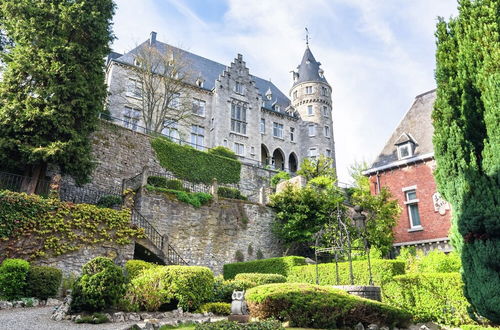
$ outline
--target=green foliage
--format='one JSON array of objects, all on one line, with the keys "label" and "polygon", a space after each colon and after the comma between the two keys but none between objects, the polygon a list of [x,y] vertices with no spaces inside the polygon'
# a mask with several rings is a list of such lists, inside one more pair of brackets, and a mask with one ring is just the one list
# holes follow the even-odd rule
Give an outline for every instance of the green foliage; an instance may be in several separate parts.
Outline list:
[{"label": "green foliage", "polygon": [[213,294],[211,300],[213,302],[225,302],[229,303],[232,302],[232,294],[234,290],[241,291],[246,290],[255,286],[257,286],[255,282],[240,280],[224,280],[222,276],[219,276],[215,278],[213,290]]},{"label": "green foliage", "polygon": [[237,250],[236,252],[235,250],[235,258],[234,258],[236,262],[243,262],[244,260],[244,255],[242,251],[241,250]]},{"label": "green foliage", "polygon": [[256,259],[260,260],[263,259],[264,259],[264,257],[263,252],[259,249],[256,254]]},{"label": "green foliage", "polygon": [[256,284],[255,286],[274,283],[285,283],[287,280],[285,276],[278,274],[272,274],[252,273],[240,273],[235,276],[235,280],[238,281],[245,281],[252,282]]},{"label": "green foliage", "polygon": [[157,266],[156,264],[151,263],[141,260],[128,260],[125,265],[126,275],[127,273],[127,278],[130,280],[134,278],[135,278],[141,274],[143,270],[153,268]]},{"label": "green foliage", "polygon": [[290,179],[290,175],[289,173],[284,171],[280,171],[271,178],[270,183],[272,187],[276,187],[279,182],[288,180]]},{"label": "green foliage", "polygon": [[130,304],[132,309],[152,311],[158,310],[162,304],[166,304],[173,300],[178,301],[178,307],[182,307],[185,310],[196,310],[203,302],[207,302],[212,297],[214,284],[214,279],[213,274],[207,267],[191,266],[157,266],[157,267],[145,270],[138,276],[131,280],[126,297]]},{"label": "green foliage", "polygon": [[467,308],[469,304],[463,294],[463,283],[459,273],[424,273],[420,274],[412,274],[396,276],[393,281],[387,284],[384,288],[384,301],[391,305],[407,311],[412,314],[416,322],[426,322],[431,321],[450,326],[458,326],[462,324],[470,323],[473,321],[468,317]]},{"label": "green foliage", "polygon": [[75,321],[75,323],[82,324],[80,323],[96,324],[100,324],[104,323],[109,322],[109,321],[108,317],[104,314],[100,313],[94,313],[90,315],[83,316]]},{"label": "green foliage", "polygon": [[216,315],[230,315],[231,313],[231,304],[227,302],[209,302],[211,303],[206,303],[200,306],[198,310],[201,313],[206,313],[210,312]]},{"label": "green foliage", "polygon": [[440,19],[437,25],[436,35],[437,39],[436,68],[437,96],[434,106],[433,117],[434,133],[433,140],[435,157],[438,165],[434,173],[439,190],[443,196],[452,205],[452,240],[457,251],[461,252],[466,296],[479,314],[496,323],[500,323],[500,278],[497,273],[500,268],[500,221],[499,213],[500,179],[500,64],[500,31],[500,2],[493,0],[461,0],[459,4],[459,15],[448,22]]},{"label": "green foliage", "polygon": [[125,279],[122,268],[114,264],[111,259],[103,257],[96,257],[85,264],[82,268],[82,276],[74,283],[72,293],[73,299],[71,303],[71,310],[76,312],[81,311],[99,311],[105,308],[113,307],[125,293]]},{"label": "green foliage", "polygon": [[225,264],[223,268],[224,279],[234,279],[237,274],[242,273],[254,273],[277,274],[288,276],[293,266],[305,265],[305,257],[289,256],[286,257],[282,257],[256,260],[244,262]]},{"label": "green foliage", "polygon": [[201,206],[209,203],[213,198],[211,194],[200,192],[196,192],[194,193],[183,191],[168,189],[155,187],[147,184],[146,189],[149,191],[154,191],[164,193],[175,196],[178,200],[191,205],[197,208],[201,207]]},{"label": "green foliage", "polygon": [[406,261],[406,273],[413,273],[418,272],[423,273],[439,273],[460,272],[461,264],[460,256],[455,251],[447,254],[438,250],[434,250],[425,255],[420,251],[414,255],[398,256],[398,259]]},{"label": "green foliage", "polygon": [[118,206],[122,204],[122,197],[117,195],[106,195],[102,197],[101,197],[96,204],[96,206],[101,207],[108,208],[112,208]]},{"label": "green foliage", "polygon": [[14,300],[24,296],[26,285],[26,280],[30,267],[29,263],[27,261],[20,259],[5,259],[0,266],[0,299]]},{"label": "green foliage", "polygon": [[[162,188],[167,188],[167,184],[168,180],[166,177],[158,176],[149,176],[147,179],[147,184],[148,184],[155,187]],[[180,190],[182,189],[178,189],[176,190]],[[182,187],[182,182],[181,185]]]},{"label": "green foliage", "polygon": [[460,328],[462,330],[485,330],[494,329],[498,329],[498,327],[489,327],[477,325],[461,325]]},{"label": "green foliage", "polygon": [[211,322],[196,324],[195,330],[269,330],[284,329],[280,322],[275,320],[265,320],[261,321],[239,324],[241,323],[226,321]]},{"label": "green foliage", "polygon": [[243,196],[240,191],[236,188],[226,187],[218,187],[217,192],[217,193],[219,197],[236,199],[245,200],[247,200],[247,197]]},{"label": "green foliage", "polygon": [[5,53],[0,53],[1,61],[4,66],[0,83],[0,154],[0,163],[8,167],[22,168],[26,167],[34,171],[42,169],[46,163],[57,164],[63,173],[72,175],[79,183],[86,182],[94,166],[91,154],[91,145],[87,135],[96,129],[99,112],[103,110],[106,96],[104,57],[109,53],[109,45],[113,38],[111,30],[111,21],[115,6],[112,0],[46,2],[42,0],[4,0],[0,5],[1,28],[12,42]]},{"label": "green foliage", "polygon": [[57,295],[62,279],[62,270],[53,267],[43,266],[31,266],[27,275],[26,295],[30,297],[35,297],[41,300],[45,300],[50,297],[54,297]]},{"label": "green foliage", "polygon": [[152,140],[151,144],[162,167],[174,173],[176,177],[192,182],[210,184],[215,177],[219,183],[238,183],[240,179],[241,162],[214,154],[197,150],[189,146],[182,146],[171,142],[163,138],[156,138]]},{"label": "green foliage", "polygon": [[166,182],[166,187],[164,188],[175,190],[190,192],[191,191],[187,188],[184,188],[182,181],[177,179],[171,179]]},{"label": "green foliage", "polygon": [[411,316],[402,310],[374,301],[361,298],[333,288],[297,283],[286,283],[284,284],[271,284],[255,287],[246,292],[245,297],[252,317],[264,319],[273,317],[281,321],[289,321],[291,326],[299,327],[330,328],[352,327],[358,323],[374,323],[387,325],[391,328],[395,326],[404,327],[408,324]]},{"label": "green foliage", "polygon": [[212,148],[207,151],[210,154],[212,154],[232,159],[237,159],[237,155],[231,150],[230,149],[223,146],[217,146],[213,148]]},{"label": "green foliage", "polygon": [[[40,257],[56,256],[78,250],[83,247],[104,242],[110,242],[122,245],[130,243],[134,237],[144,237],[143,230],[133,227],[130,223],[130,210],[119,211],[106,208],[100,208],[92,205],[67,203],[54,199],[45,199],[35,195],[29,195],[7,191],[0,191],[0,239],[0,250],[5,252],[0,257],[20,257],[24,259],[32,259]],[[7,245],[13,247],[7,249]]]},{"label": "green foliage", "polygon": [[[401,275],[405,273],[405,263],[401,261],[380,259],[371,260],[372,276],[374,284],[382,286],[392,280],[393,276],[397,275]],[[288,282],[308,283],[312,284],[316,284],[316,265],[294,266],[290,271],[287,278]],[[319,285],[337,285],[336,268],[335,263],[324,263],[318,265]],[[352,261],[354,280],[354,284],[359,285],[369,285],[369,279],[368,264],[366,260]],[[350,285],[349,262],[338,262],[339,280],[339,285]]]},{"label": "green foliage", "polygon": [[297,174],[305,177],[307,181],[308,181],[319,176],[325,176],[335,180],[336,176],[335,168],[333,166],[333,159],[325,156],[321,155],[317,158],[313,159],[309,158],[305,158],[301,164]]}]

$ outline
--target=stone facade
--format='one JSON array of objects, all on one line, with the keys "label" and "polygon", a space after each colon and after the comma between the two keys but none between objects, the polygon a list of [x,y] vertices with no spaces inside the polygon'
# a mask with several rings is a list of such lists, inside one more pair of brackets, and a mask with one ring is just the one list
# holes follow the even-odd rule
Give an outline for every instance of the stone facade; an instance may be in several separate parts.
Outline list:
[{"label": "stone facade", "polygon": [[281,256],[282,251],[279,243],[270,230],[274,215],[270,208],[250,202],[222,199],[197,209],[190,205],[180,202],[161,193],[142,191],[136,198],[136,206],[145,217],[157,228],[160,233],[168,236],[169,242],[181,256],[185,260],[191,265],[207,266],[217,274],[222,272],[222,266],[227,263],[236,261],[235,256],[238,250],[242,253],[245,261],[256,259],[257,254],[260,250],[265,258]]}]

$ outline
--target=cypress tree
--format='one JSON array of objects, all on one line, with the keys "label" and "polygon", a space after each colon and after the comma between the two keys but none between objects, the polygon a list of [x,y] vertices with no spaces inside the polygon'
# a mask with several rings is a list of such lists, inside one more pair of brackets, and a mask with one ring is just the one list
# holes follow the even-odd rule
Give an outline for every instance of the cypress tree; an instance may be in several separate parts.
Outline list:
[{"label": "cypress tree", "polygon": [[437,97],[433,114],[435,132],[433,140],[437,167],[435,174],[439,190],[452,205],[453,215],[453,231],[462,238],[455,242],[455,246],[461,253],[466,297],[478,313],[496,323],[500,323],[500,141],[500,2],[496,0],[459,0],[459,16],[446,22],[442,19],[438,21],[436,34],[437,40],[436,67]]},{"label": "cypress tree", "polygon": [[106,91],[104,80],[104,58],[109,52],[109,44],[112,40],[111,21],[115,6],[112,0],[2,0],[0,4],[1,29],[12,42],[1,56],[5,65],[0,83],[0,163],[3,168],[20,169],[33,178],[26,190],[34,192],[38,177],[42,176],[48,163],[57,164],[62,173],[72,175],[78,183],[86,182],[93,168],[93,162],[90,154],[91,146],[87,136],[96,128],[99,112],[103,110]]}]

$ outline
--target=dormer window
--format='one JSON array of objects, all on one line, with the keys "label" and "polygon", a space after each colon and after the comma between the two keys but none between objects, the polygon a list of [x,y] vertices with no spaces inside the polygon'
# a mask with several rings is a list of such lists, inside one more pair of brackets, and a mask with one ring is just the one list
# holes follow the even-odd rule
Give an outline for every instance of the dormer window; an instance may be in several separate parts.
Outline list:
[{"label": "dormer window", "polygon": [[324,70],[323,69],[319,69],[318,72],[318,73],[320,77],[320,78],[324,78]]},{"label": "dormer window", "polygon": [[280,112],[281,110],[281,109],[280,105],[276,104],[275,107],[275,111],[276,111]]},{"label": "dormer window", "polygon": [[398,155],[398,159],[404,159],[409,158],[413,156],[412,143],[410,142],[408,142],[397,146]]},{"label": "dormer window", "polygon": [[204,81],[203,79],[199,77],[196,81],[196,85],[201,88],[203,87]]}]

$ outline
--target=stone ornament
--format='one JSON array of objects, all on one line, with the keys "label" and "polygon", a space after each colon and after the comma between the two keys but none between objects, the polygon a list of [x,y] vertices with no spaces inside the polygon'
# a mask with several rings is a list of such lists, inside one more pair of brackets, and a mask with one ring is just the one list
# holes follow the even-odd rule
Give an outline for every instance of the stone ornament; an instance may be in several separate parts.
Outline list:
[{"label": "stone ornament", "polygon": [[450,210],[450,206],[448,202],[442,198],[441,194],[439,192],[435,192],[432,196],[433,203],[435,212],[439,212],[440,215],[445,215],[446,211],[449,210]]},{"label": "stone ornament", "polygon": [[233,291],[232,298],[233,300],[231,304],[231,314],[234,315],[248,315],[248,312],[246,303],[244,299],[244,297],[245,291],[235,291],[237,290]]}]

